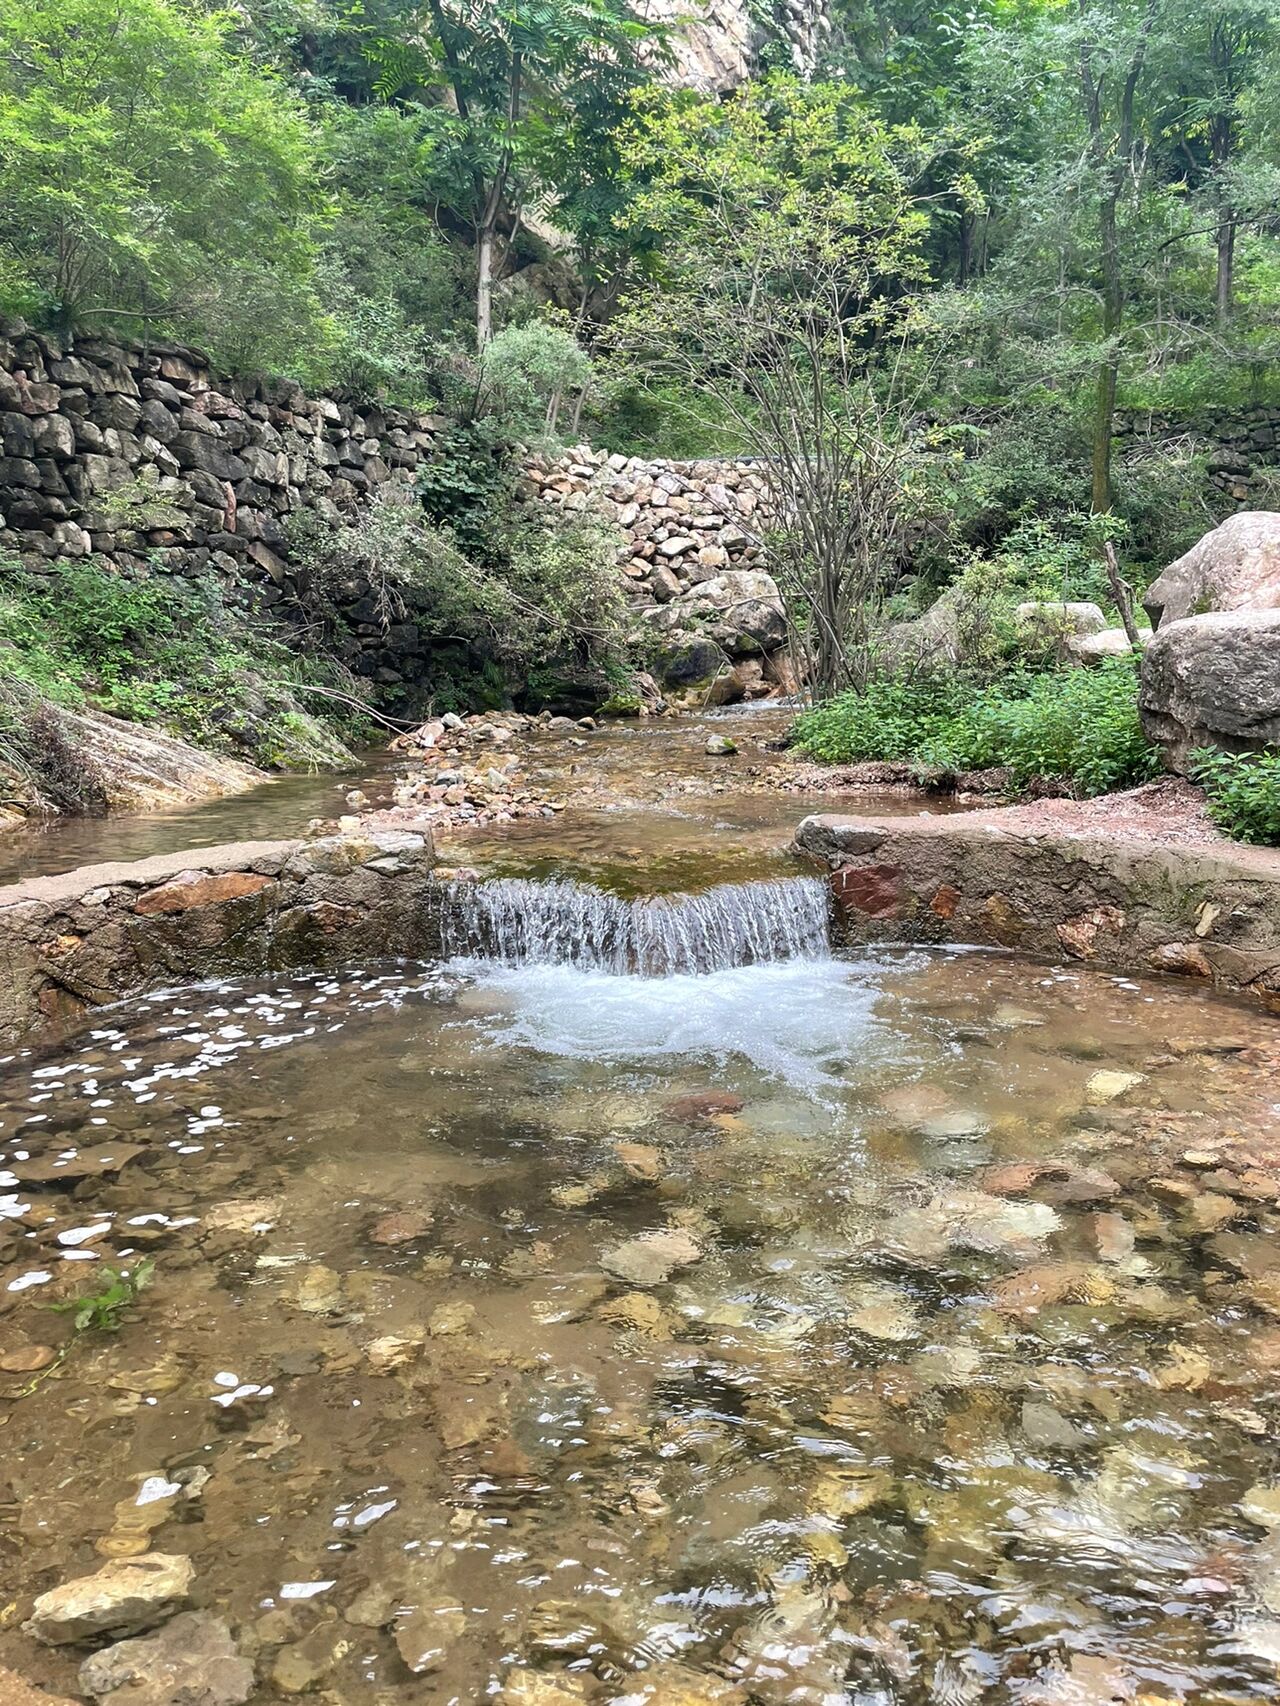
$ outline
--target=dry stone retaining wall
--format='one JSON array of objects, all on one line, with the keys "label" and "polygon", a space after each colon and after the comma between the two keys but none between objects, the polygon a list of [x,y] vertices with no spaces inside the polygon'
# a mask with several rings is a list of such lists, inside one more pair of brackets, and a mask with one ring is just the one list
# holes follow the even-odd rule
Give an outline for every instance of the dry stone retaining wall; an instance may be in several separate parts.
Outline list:
[{"label": "dry stone retaining wall", "polygon": [[636,599],[663,604],[726,570],[759,567],[763,554],[760,533],[767,510],[766,483],[757,466],[749,462],[721,461],[678,462],[626,457],[581,445],[555,460],[532,457],[526,472],[527,495],[568,512],[591,510],[617,525],[626,543],[619,560]]},{"label": "dry stone retaining wall", "polygon": [[[94,552],[136,573],[156,569],[189,576],[218,575],[228,587],[245,581],[259,605],[291,607],[305,589],[289,559],[284,528],[288,517],[305,508],[330,521],[350,511],[388,481],[411,480],[448,424],[443,418],[307,394],[291,380],[234,381],[215,373],[200,353],[169,344],[124,345],[89,339],[65,343],[12,320],[0,323],[0,545],[49,570]],[[347,660],[357,673],[390,686],[419,681],[426,672],[430,650],[411,620],[385,630],[369,586],[357,579],[346,590],[344,612],[352,632]],[[118,494],[146,481],[147,506],[120,504]]]}]

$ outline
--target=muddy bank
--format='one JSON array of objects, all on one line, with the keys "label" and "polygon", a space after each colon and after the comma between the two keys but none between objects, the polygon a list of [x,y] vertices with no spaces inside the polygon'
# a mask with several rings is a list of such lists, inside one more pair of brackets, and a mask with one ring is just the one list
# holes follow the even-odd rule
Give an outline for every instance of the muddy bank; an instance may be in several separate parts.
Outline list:
[{"label": "muddy bank", "polygon": [[1241,990],[1280,1008],[1280,851],[1239,845],[1221,836],[1182,798],[1181,785],[1160,783],[1095,802],[1048,801],[945,818],[889,815],[873,818],[820,814],[804,819],[796,836],[799,850],[826,863],[847,941],[919,941],[996,945],[1034,955],[1067,956],[1123,973],[1179,973],[1225,990]]},{"label": "muddy bank", "polygon": [[24,1040],[59,1027],[93,1007],[156,987],[214,976],[344,964],[374,954],[422,955],[430,951],[431,909],[422,904],[433,866],[430,840],[421,835],[385,834],[328,837],[313,841],[246,842],[121,864],[104,864],[0,888],[0,1042]]}]

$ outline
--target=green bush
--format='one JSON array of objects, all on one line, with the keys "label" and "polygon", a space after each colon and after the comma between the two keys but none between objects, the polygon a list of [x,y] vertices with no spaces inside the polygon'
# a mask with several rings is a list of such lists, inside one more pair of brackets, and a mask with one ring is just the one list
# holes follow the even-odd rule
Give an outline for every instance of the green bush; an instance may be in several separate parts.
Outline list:
[{"label": "green bush", "polygon": [[1216,825],[1237,841],[1280,847],[1280,752],[1235,754],[1206,750],[1193,754],[1193,778],[1205,789],[1208,812]]},{"label": "green bush", "polygon": [[1158,769],[1158,754],[1143,736],[1137,709],[1135,665],[1122,657],[1096,667],[1031,675],[1021,671],[978,691],[953,676],[877,682],[862,693],[845,694],[797,718],[793,733],[794,744],[823,761],[905,760],[924,770],[958,771],[1000,766],[1009,769],[1016,789],[1042,778],[1061,781],[1082,795],[1092,795],[1144,781]]},{"label": "green bush", "polygon": [[52,574],[28,573],[14,558],[0,559],[0,681],[12,700],[31,705],[89,706],[132,721],[160,726],[199,745],[242,755],[269,766],[296,768],[342,760],[345,754],[339,738],[361,738],[368,730],[360,714],[341,713],[335,722],[321,693],[325,724],[295,694],[350,687],[322,664],[301,659],[279,639],[224,602],[219,585],[157,573],[135,580],[108,569],[92,558],[62,565]]}]

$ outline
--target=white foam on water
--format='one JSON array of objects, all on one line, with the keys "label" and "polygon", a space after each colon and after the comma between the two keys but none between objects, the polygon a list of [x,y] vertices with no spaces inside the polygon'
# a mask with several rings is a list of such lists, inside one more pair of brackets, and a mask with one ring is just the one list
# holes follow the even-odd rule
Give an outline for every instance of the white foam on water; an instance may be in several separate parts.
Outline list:
[{"label": "white foam on water", "polygon": [[881,991],[865,965],[827,958],[735,967],[703,974],[677,974],[661,978],[614,974],[562,964],[501,965],[486,961],[456,960],[449,969],[466,975],[472,984],[469,1021],[494,1045],[527,1047],[545,1054],[590,1061],[642,1064],[658,1058],[687,1057],[746,1060],[765,1073],[799,1087],[815,1089],[843,1081],[832,1068],[845,1062],[878,1056],[895,1046],[892,1033],[877,1022],[873,1013]]}]

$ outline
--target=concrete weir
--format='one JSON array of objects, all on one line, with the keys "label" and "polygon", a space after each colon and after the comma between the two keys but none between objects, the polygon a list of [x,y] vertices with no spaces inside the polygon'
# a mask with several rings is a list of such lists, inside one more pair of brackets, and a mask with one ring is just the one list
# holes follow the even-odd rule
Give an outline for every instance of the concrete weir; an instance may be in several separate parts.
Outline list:
[{"label": "concrete weir", "polygon": [[299,841],[245,842],[161,856],[134,863],[104,864],[0,887],[0,1042],[37,1040],[79,1018],[88,1009],[154,988],[211,977],[337,966],[383,955],[425,956],[434,950],[439,911],[429,904],[433,859],[430,839],[419,834],[379,833]]},{"label": "concrete weir", "polygon": [[1222,990],[1250,994],[1280,1011],[1280,851],[1219,841],[1188,845],[1082,829],[1038,830],[1030,814],[1014,807],[949,816],[808,817],[797,830],[796,848],[828,866],[843,939],[849,943],[898,941],[993,945],[1040,957],[1077,959],[1124,974],[1178,973]]}]

